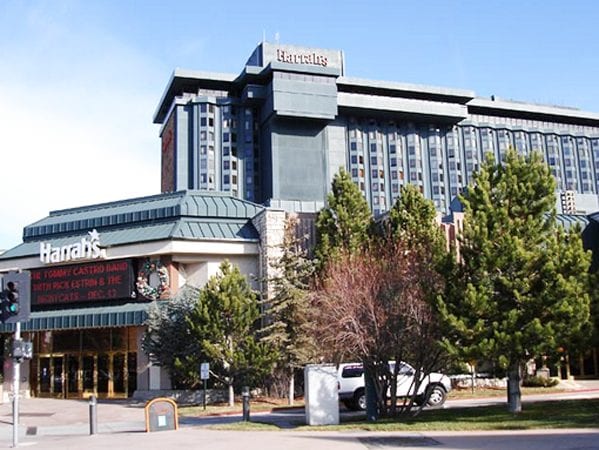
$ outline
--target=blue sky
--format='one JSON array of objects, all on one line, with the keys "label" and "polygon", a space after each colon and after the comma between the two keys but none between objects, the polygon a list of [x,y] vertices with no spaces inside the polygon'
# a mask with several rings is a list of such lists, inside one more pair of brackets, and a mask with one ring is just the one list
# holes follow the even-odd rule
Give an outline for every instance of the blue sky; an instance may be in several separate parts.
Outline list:
[{"label": "blue sky", "polygon": [[345,50],[347,76],[470,89],[480,95],[575,107],[599,113],[599,26],[599,2],[589,0],[557,1],[468,0],[272,1],[187,1],[1,0],[0,5],[0,136],[2,211],[0,223],[0,248],[9,248],[21,242],[22,227],[42,218],[52,210],[157,193],[160,185],[158,126],[151,123],[153,114],[174,67],[237,74],[261,37],[274,42],[277,32],[281,43]]}]

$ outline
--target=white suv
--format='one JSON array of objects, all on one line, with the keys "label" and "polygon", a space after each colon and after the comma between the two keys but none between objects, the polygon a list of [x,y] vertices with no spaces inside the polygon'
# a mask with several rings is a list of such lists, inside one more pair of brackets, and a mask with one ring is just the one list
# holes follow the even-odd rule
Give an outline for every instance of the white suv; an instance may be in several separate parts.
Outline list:
[{"label": "white suv", "polygon": [[[338,372],[339,399],[350,409],[357,410],[366,410],[364,371],[361,363],[344,363],[339,365]],[[424,378],[419,387],[415,401],[418,404],[426,403],[428,406],[437,407],[441,406],[445,401],[448,393],[451,389],[451,381],[447,376],[440,373],[431,373]],[[412,395],[414,387],[413,379],[415,371],[411,365],[401,361],[397,379],[397,397],[400,398]],[[395,362],[390,362],[391,370],[393,370]]]}]

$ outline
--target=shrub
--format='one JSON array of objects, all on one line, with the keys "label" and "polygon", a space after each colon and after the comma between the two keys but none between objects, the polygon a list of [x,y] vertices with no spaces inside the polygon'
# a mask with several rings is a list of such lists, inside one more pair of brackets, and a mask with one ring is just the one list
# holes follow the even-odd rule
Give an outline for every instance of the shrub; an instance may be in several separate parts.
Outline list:
[{"label": "shrub", "polygon": [[523,381],[523,387],[552,387],[556,386],[559,382],[559,380],[555,378],[548,378],[537,376],[528,376]]}]

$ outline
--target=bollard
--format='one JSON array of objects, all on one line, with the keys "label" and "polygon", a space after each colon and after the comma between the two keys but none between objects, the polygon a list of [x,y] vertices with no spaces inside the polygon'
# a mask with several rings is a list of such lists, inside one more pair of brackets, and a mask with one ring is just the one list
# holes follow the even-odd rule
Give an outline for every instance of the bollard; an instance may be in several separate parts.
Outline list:
[{"label": "bollard", "polygon": [[246,422],[250,420],[250,395],[249,388],[248,386],[244,386],[242,390],[243,413],[243,421],[247,421]]},{"label": "bollard", "polygon": [[90,431],[90,435],[98,434],[97,433],[97,401],[95,395],[91,395],[89,399],[89,409]]}]

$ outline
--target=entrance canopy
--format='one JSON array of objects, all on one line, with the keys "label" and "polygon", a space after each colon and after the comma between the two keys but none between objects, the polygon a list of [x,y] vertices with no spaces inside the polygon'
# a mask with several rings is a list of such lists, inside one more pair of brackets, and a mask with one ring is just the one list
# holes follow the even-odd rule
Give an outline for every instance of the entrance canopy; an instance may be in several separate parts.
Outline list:
[{"label": "entrance canopy", "polygon": [[[40,311],[32,312],[28,322],[23,322],[21,326],[21,331],[61,330],[90,328],[123,327],[128,326],[139,326],[143,324],[147,318],[147,311],[151,303],[142,303],[138,302],[121,305],[86,308],[78,308],[49,311]],[[0,324],[0,332],[13,332],[15,329],[15,324]]]}]

